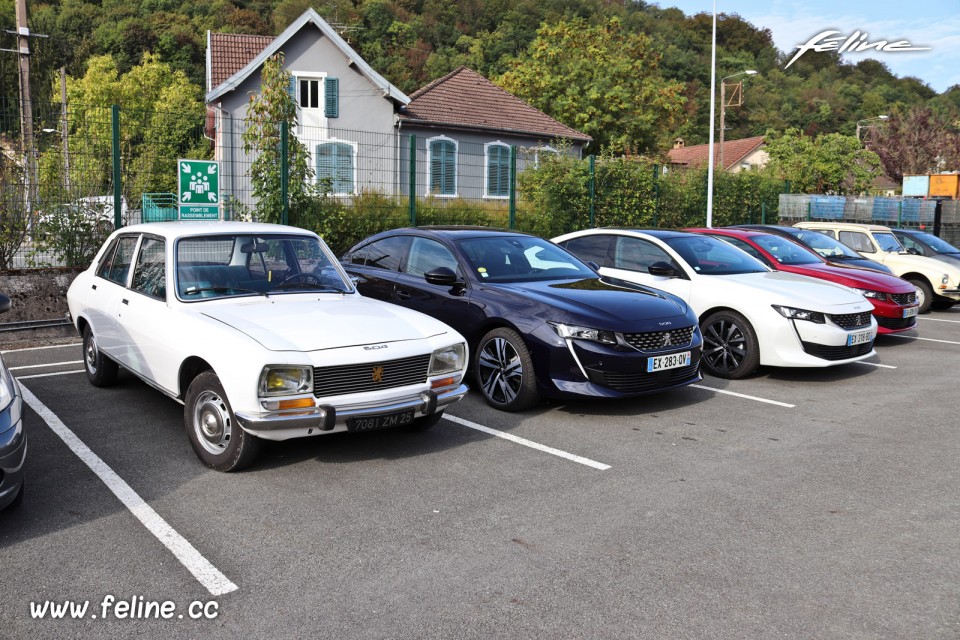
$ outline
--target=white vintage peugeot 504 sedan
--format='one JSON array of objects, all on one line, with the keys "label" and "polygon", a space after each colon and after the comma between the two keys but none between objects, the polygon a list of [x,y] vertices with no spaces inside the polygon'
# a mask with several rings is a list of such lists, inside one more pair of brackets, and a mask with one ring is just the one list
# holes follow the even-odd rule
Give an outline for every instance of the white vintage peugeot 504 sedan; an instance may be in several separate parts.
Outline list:
[{"label": "white vintage peugeot 504 sedan", "polygon": [[71,319],[83,340],[83,356],[88,379],[97,388],[114,383],[120,366],[184,405],[185,428],[192,447],[204,464],[221,471],[235,471],[251,463],[262,439],[281,440],[305,436],[396,427],[418,432],[437,424],[445,408],[463,397],[468,389],[462,382],[468,360],[465,338],[447,325],[424,314],[362,296],[318,235],[296,228],[271,224],[236,222],[167,222],[129,226],[112,233],[89,267],[72,282],[67,294]]}]

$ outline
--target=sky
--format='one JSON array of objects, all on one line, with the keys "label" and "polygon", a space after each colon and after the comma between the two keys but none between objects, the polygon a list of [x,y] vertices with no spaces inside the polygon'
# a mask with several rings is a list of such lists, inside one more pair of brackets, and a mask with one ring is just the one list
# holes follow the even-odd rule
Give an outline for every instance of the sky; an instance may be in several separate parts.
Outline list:
[{"label": "sky", "polygon": [[[881,60],[896,76],[915,76],[940,93],[955,85],[960,85],[960,0],[716,0],[716,13],[737,14],[758,28],[769,28],[776,46],[791,57],[797,53],[797,46],[805,43],[826,30],[838,31],[845,39],[858,31],[869,35],[868,42],[873,43],[879,40],[908,42],[914,47],[929,47],[930,51],[869,51],[844,55],[844,61],[854,63],[867,57]],[[659,4],[662,8],[677,7],[688,15],[713,12],[713,0],[652,0],[650,4]]]}]

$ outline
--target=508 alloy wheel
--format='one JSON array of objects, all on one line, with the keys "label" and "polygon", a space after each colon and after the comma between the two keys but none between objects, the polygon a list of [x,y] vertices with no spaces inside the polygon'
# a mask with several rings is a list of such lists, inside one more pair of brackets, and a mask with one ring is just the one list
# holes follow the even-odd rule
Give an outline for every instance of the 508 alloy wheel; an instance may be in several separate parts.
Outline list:
[{"label": "508 alloy wheel", "polygon": [[754,331],[749,322],[741,314],[731,311],[721,311],[708,316],[701,324],[701,330],[703,337],[703,347],[702,364],[704,369],[713,376],[730,379],[737,379],[753,374],[759,368],[759,345]]},{"label": "508 alloy wheel", "polygon": [[480,342],[479,347],[475,353],[475,368],[478,385],[488,403],[496,408],[507,411],[518,411],[531,407],[539,401],[532,359],[521,337],[509,328],[497,328],[487,333]]}]

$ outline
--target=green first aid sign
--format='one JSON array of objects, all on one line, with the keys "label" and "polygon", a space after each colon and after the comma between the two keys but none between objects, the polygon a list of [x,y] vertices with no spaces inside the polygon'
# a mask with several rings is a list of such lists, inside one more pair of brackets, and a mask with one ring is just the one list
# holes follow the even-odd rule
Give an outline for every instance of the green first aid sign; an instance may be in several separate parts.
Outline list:
[{"label": "green first aid sign", "polygon": [[182,159],[178,161],[178,196],[179,216],[180,220],[216,220],[220,218],[219,209],[220,194],[219,183],[219,163],[215,161],[209,161]]}]

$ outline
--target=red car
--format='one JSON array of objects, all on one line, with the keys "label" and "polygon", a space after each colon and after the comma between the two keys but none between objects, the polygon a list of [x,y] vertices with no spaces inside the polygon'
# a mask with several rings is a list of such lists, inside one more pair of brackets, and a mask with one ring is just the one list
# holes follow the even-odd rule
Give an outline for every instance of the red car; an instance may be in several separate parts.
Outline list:
[{"label": "red car", "polygon": [[815,252],[796,242],[782,236],[753,230],[722,228],[695,228],[686,230],[724,239],[758,259],[774,270],[809,276],[844,285],[858,291],[872,303],[879,334],[897,333],[915,328],[918,309],[915,286],[899,277],[863,268],[830,264]]}]

